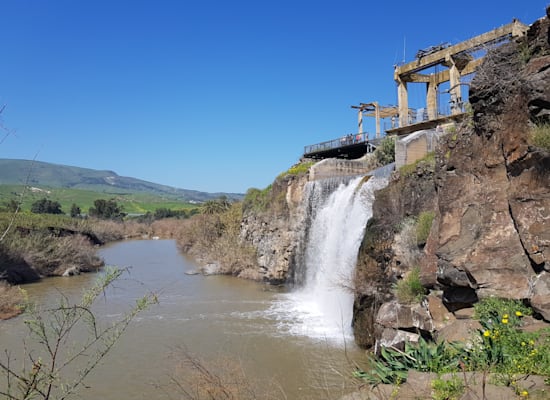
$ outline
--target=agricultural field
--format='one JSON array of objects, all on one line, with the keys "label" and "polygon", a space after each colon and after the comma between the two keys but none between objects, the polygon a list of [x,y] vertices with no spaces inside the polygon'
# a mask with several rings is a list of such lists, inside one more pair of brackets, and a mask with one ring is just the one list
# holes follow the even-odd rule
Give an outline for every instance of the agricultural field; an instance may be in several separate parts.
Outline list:
[{"label": "agricultural field", "polygon": [[21,208],[24,212],[30,210],[33,203],[44,198],[52,201],[56,201],[60,203],[63,212],[69,213],[72,205],[76,204],[84,214],[94,205],[94,201],[98,199],[115,199],[116,202],[123,207],[123,211],[130,215],[137,215],[155,211],[156,209],[163,208],[174,210],[190,210],[198,207],[197,202],[191,202],[181,201],[167,197],[144,193],[131,193],[123,190],[108,192],[99,192],[86,190],[62,188],[23,186],[25,185],[0,185],[0,207],[4,207],[13,200],[21,204]]}]

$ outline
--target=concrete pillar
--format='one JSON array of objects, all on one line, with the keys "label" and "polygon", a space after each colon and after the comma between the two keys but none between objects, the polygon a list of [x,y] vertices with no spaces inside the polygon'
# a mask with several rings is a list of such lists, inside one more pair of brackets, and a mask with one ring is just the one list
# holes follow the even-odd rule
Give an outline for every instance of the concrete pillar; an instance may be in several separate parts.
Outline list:
[{"label": "concrete pillar", "polygon": [[399,123],[400,127],[403,127],[409,125],[408,94],[407,83],[401,80],[398,80],[398,97],[399,119]]},{"label": "concrete pillar", "polygon": [[375,112],[376,128],[376,138],[380,138],[381,134],[380,121],[381,120],[380,115],[380,108],[378,103],[376,101],[374,104],[375,108]]},{"label": "concrete pillar", "polygon": [[358,113],[358,133],[361,134],[363,133],[363,112],[361,108],[359,108]]},{"label": "concrete pillar", "polygon": [[433,74],[431,77],[430,75],[430,80],[427,84],[427,99],[426,103],[427,105],[428,119],[432,120],[438,117],[438,113],[437,94],[439,84],[436,78]]},{"label": "concrete pillar", "polygon": [[462,112],[461,106],[462,102],[461,90],[460,81],[460,72],[453,59],[450,56],[448,59],[450,63],[449,72],[449,79],[451,103],[450,103],[452,115],[459,114]]}]

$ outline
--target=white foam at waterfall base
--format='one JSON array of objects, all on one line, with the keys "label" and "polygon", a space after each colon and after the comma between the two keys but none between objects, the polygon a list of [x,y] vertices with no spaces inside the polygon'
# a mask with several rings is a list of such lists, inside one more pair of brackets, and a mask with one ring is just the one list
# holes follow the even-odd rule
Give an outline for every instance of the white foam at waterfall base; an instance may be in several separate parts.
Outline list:
[{"label": "white foam at waterfall base", "polygon": [[388,178],[380,177],[372,177],[362,185],[362,178],[356,178],[338,187],[328,197],[325,190],[313,191],[312,196],[322,196],[326,198],[313,198],[309,201],[316,205],[311,221],[304,259],[305,267],[305,281],[302,287],[290,293],[282,294],[279,300],[270,308],[270,313],[279,319],[279,328],[286,333],[342,343],[352,339],[352,330],[351,326],[353,307],[353,278],[359,247],[363,238],[366,224],[372,215],[372,204],[375,191],[385,186]]}]

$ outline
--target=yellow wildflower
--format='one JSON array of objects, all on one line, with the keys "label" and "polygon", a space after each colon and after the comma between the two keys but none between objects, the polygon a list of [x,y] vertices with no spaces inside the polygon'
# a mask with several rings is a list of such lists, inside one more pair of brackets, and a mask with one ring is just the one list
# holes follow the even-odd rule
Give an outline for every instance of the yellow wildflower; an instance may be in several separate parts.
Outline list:
[{"label": "yellow wildflower", "polygon": [[491,334],[490,330],[487,330],[483,332],[483,334],[486,338],[487,337],[491,336]]},{"label": "yellow wildflower", "polygon": [[523,315],[521,311],[517,311],[516,310],[515,315],[519,317],[523,316]]},{"label": "yellow wildflower", "polygon": [[508,319],[506,318],[504,318],[500,321],[504,324],[507,324],[508,323]]},{"label": "yellow wildflower", "polygon": [[508,319],[509,317],[509,315],[508,314],[504,314],[503,317],[503,319]]},{"label": "yellow wildflower", "polygon": [[523,397],[528,397],[529,394],[527,390],[523,390],[522,392],[521,390],[520,396]]},{"label": "yellow wildflower", "polygon": [[526,346],[526,344],[523,340],[521,343],[521,346]]}]

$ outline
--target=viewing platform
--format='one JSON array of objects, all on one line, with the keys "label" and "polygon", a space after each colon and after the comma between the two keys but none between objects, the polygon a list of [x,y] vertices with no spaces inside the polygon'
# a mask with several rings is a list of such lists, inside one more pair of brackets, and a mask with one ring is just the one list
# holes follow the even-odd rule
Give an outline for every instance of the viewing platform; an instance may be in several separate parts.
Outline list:
[{"label": "viewing platform", "polygon": [[[419,50],[414,61],[394,66],[394,79],[397,85],[397,95],[398,105],[380,105],[377,101],[350,106],[358,112],[358,133],[345,135],[339,138],[304,147],[303,157],[317,159],[335,158],[353,160],[373,152],[382,140],[382,127],[386,135],[394,136],[399,140],[404,140],[409,135],[425,131],[421,139],[417,138],[406,146],[407,163],[420,157],[428,152],[431,145],[431,140],[426,139],[431,131],[438,131],[444,127],[462,121],[468,114],[467,106],[471,79],[483,61],[489,49],[524,35],[529,27],[516,19],[511,23],[453,45],[444,43]],[[363,132],[363,116],[375,117],[375,137],[370,140],[368,134]],[[420,90],[425,101],[414,101],[415,107],[409,107],[409,88],[420,86],[425,86]]]},{"label": "viewing platform", "polygon": [[311,145],[305,146],[303,157],[317,159],[334,158],[353,159],[357,159],[368,153],[372,153],[376,148],[382,139],[378,138],[374,139],[369,139],[367,133],[363,133],[359,134],[349,134],[339,138]]}]

